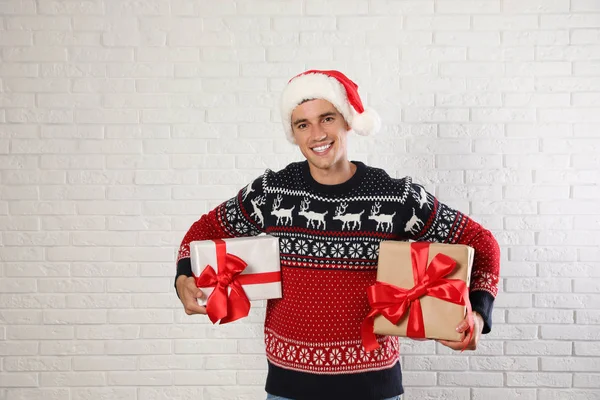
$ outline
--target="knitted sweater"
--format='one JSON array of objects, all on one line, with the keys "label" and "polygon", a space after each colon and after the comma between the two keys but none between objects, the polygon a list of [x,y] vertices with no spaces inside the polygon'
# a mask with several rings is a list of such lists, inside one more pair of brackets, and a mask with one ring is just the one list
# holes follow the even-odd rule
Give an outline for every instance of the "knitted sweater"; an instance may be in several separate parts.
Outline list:
[{"label": "knitted sweater", "polygon": [[360,325],[369,311],[366,288],[375,283],[379,245],[382,240],[408,240],[466,244],[476,248],[471,278],[470,299],[473,310],[481,314],[484,321],[483,333],[489,332],[492,324],[491,315],[499,277],[499,248],[491,233],[465,215],[443,204],[409,177],[393,179],[385,171],[356,162],[357,170],[347,182],[336,185],[323,185],[313,180],[306,161],[291,164],[279,172],[267,171],[232,198],[204,216],[192,226],[184,238],[179,251],[177,274],[190,275],[189,242],[199,240],[256,235],[262,232],[279,237],[283,295],[282,299],[268,300],[264,331],[269,370],[266,388],[268,393],[295,399],[345,398],[367,400],[378,400],[402,394],[398,337],[378,336],[381,348],[365,353],[361,342]]}]

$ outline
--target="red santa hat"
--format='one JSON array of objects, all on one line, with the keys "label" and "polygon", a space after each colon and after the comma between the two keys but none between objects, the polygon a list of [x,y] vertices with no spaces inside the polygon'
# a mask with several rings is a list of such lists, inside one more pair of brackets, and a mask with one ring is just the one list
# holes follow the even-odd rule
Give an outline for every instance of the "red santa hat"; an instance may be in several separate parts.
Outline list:
[{"label": "red santa hat", "polygon": [[352,130],[359,135],[370,135],[375,133],[381,128],[381,121],[379,115],[373,110],[364,108],[358,92],[358,85],[339,71],[331,70],[309,70],[296,76],[289,81],[283,92],[281,103],[281,115],[287,139],[292,143],[296,142],[292,131],[291,116],[293,111],[298,105],[307,100],[322,99],[329,101],[342,115]]}]

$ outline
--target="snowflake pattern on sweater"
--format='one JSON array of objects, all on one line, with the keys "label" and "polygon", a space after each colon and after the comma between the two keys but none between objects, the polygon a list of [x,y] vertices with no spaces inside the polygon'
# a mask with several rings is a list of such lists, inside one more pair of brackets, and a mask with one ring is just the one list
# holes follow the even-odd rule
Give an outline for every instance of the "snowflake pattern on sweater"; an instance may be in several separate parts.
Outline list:
[{"label": "snowflake pattern on sweater", "polygon": [[[379,245],[382,240],[422,241],[469,244],[476,249],[470,288],[471,293],[483,291],[494,297],[497,292],[499,265],[498,246],[491,233],[465,215],[442,203],[409,177],[392,179],[385,171],[356,162],[357,171],[349,181],[339,185],[319,185],[310,175],[307,161],[293,164],[278,172],[268,171],[239,192],[237,196],[225,202],[199,220],[190,228],[181,245],[179,259],[189,257],[189,242],[196,240],[257,235],[263,232],[279,237],[283,288],[283,298],[268,301],[265,323],[265,344],[269,361],[282,368],[318,374],[356,373],[390,368],[399,358],[398,338],[378,336],[381,347],[373,352],[365,352],[360,338],[360,324],[369,311],[366,288],[375,282]],[[474,309],[482,314],[487,325],[491,325],[491,307],[477,309],[474,302]]]}]

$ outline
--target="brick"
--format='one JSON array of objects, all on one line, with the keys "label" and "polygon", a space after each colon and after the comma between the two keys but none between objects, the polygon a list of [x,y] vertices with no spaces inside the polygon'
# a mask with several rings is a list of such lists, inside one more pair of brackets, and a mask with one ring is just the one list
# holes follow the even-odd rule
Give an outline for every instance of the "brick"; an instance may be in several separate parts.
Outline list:
[{"label": "brick", "polygon": [[192,370],[190,371],[179,371],[174,377],[174,385],[204,385],[208,386],[215,385],[236,385],[236,371],[199,371]]},{"label": "brick", "polygon": [[184,340],[178,340],[174,342],[174,354],[226,354],[230,353],[233,354],[238,352],[237,341],[209,340],[205,339],[191,340],[188,339]]},{"label": "brick", "polygon": [[[508,31],[502,32],[502,42],[508,46],[544,45],[548,46],[557,45],[565,45],[569,44],[569,31],[557,29],[554,26],[552,30],[536,30],[514,31]],[[577,31],[573,31],[570,43],[575,43],[573,37]]]},{"label": "brick", "polygon": [[156,355],[161,354],[171,354],[171,343],[167,340],[139,340],[139,339],[133,342],[111,341],[106,341],[106,354],[111,355],[135,355],[152,354]]},{"label": "brick", "polygon": [[229,355],[225,356],[215,355],[206,356],[206,370],[240,369],[249,370],[259,370],[264,369],[265,355]]},{"label": "brick", "polygon": [[[600,326],[583,325],[577,326],[543,325],[541,328],[541,338],[546,339],[571,340],[598,340],[600,337]],[[585,360],[573,359],[573,361],[560,361],[560,359],[553,359],[555,360],[545,359],[549,364],[544,368],[544,359],[542,359],[542,366],[544,370],[576,370],[591,371],[593,365],[597,369],[597,364],[600,359],[593,359]],[[576,364],[574,367],[572,363]]]},{"label": "brick", "polygon": [[548,1],[544,0],[535,0],[524,3],[517,0],[506,0],[503,5],[504,12],[511,13],[532,13],[536,14],[545,13],[565,13],[569,11],[569,1],[565,0],[552,0]]},{"label": "brick", "polygon": [[[473,45],[477,46],[486,45],[491,45],[489,46],[500,45],[501,40],[499,32],[463,32],[458,31],[454,32],[435,32],[433,43],[437,45],[455,45],[457,42],[468,46]],[[485,2],[476,2],[480,4],[492,3],[487,1]],[[450,1],[439,4],[446,4],[451,3]],[[462,13],[464,10],[460,10]]]},{"label": "brick", "polygon": [[600,117],[598,117],[598,113],[600,113],[600,108],[579,108],[576,113],[569,109],[548,109],[539,111],[539,120],[546,122],[572,122],[570,123],[581,122],[589,123],[596,122],[600,122]]},{"label": "brick", "polygon": [[538,307],[559,308],[574,309],[584,309],[588,307],[587,305],[599,300],[600,296],[588,294],[535,294],[535,306]]},{"label": "brick", "polygon": [[85,79],[72,79],[72,89],[73,93],[130,93],[135,91],[136,87],[135,88],[136,82],[132,79],[125,79],[115,78],[109,79],[87,78]]},{"label": "brick", "polygon": [[[536,59],[543,61],[549,60],[550,61],[588,61],[597,58],[600,53],[600,46],[586,45],[572,45],[568,46],[540,46],[536,47]],[[553,90],[562,90],[563,85],[568,85],[569,78],[563,78],[560,83],[561,85],[557,85]],[[550,86],[546,82],[545,87]],[[570,78],[574,80],[578,78]]]},{"label": "brick", "polygon": [[600,156],[596,155],[579,155],[573,159],[572,166],[579,169],[586,169],[597,168],[600,164]]},{"label": "brick", "polygon": [[[574,312],[569,310],[558,310],[536,309],[532,309],[528,310],[508,310],[508,323],[522,323],[553,324],[561,323],[570,324],[574,323]],[[554,290],[550,287],[548,287],[546,292],[558,292],[561,290]],[[508,279],[507,286],[513,281]],[[505,290],[509,291],[508,288]]]},{"label": "brick", "polygon": [[203,399],[205,389],[201,387],[141,387],[139,390],[140,396],[145,399],[152,400],[167,400],[177,398],[186,398]]},{"label": "brick", "polygon": [[[274,31],[290,32],[307,31],[315,31],[319,32],[326,31],[332,31],[336,30],[336,18],[328,15],[326,16],[306,16],[298,17],[276,16],[271,17]],[[272,49],[268,49],[269,52]]]},{"label": "brick", "polygon": [[38,168],[38,158],[35,156],[8,155],[7,155],[0,155],[0,167],[3,171],[10,170],[33,170]]},{"label": "brick", "polygon": [[592,389],[591,390],[577,389],[538,389],[539,398],[550,400],[594,400],[597,395],[597,391]]},{"label": "brick", "polygon": [[13,108],[34,107],[35,100],[33,94],[25,94],[19,93],[17,94],[11,93],[0,94],[0,107],[7,108]]},{"label": "brick", "polygon": [[78,308],[76,309],[85,308],[93,309],[100,308],[122,308],[131,307],[131,296],[126,294],[114,294],[110,295],[102,294],[91,294],[66,295],[66,301],[69,308]]},{"label": "brick", "polygon": [[445,399],[466,400],[470,399],[469,389],[465,388],[413,388],[407,387],[405,390],[405,397],[409,398],[424,399]]},{"label": "brick", "polygon": [[[172,282],[166,280],[162,278],[140,278],[136,279],[130,278],[112,278],[106,280],[107,287],[106,290],[109,293],[168,293],[174,290],[173,287]],[[150,257],[151,261],[157,261],[151,257]]]},{"label": "brick", "polygon": [[131,201],[113,201],[107,200],[105,201],[95,201],[81,202],[77,204],[77,212],[81,215],[105,215],[110,216],[117,215],[121,216],[126,215],[138,215],[141,210],[141,205],[139,202]]},{"label": "brick", "polygon": [[75,213],[75,205],[69,202],[47,201],[42,202],[36,201],[21,201],[17,203],[9,203],[9,209],[12,215],[18,215],[71,215]]},{"label": "brick", "polygon": [[48,357],[6,357],[4,360],[4,371],[14,372],[21,371],[65,371],[70,369],[70,358]]},{"label": "brick", "polygon": [[[380,45],[383,43],[396,46],[413,45],[431,45],[433,42],[432,32],[414,31],[398,31],[394,33],[375,31],[370,31],[366,33],[366,45],[370,47]],[[352,45],[352,42],[340,43],[335,42],[329,44],[339,45],[343,44],[348,45]],[[361,43],[365,42],[361,37],[356,37],[357,43]],[[319,41],[317,40],[315,44]]]},{"label": "brick", "polygon": [[117,372],[109,372],[107,379],[108,385],[115,386],[128,386],[132,385],[139,386],[151,386],[170,385],[172,382],[172,377],[171,372],[167,371],[145,372],[137,371],[133,372],[123,371]]},{"label": "brick", "polygon": [[159,47],[142,47],[136,50],[136,60],[142,62],[150,63],[151,62],[172,62],[176,63],[183,62],[196,62],[200,61],[200,54],[198,49],[188,48],[182,47],[178,48],[166,47],[165,48]]},{"label": "brick", "polygon": [[53,186],[39,186],[40,193],[39,196],[41,200],[101,200],[105,198],[105,187],[84,186],[68,186],[70,187],[63,186],[59,187]]},{"label": "brick", "polygon": [[15,232],[5,233],[2,236],[4,244],[10,246],[37,246],[41,247],[48,246],[52,246],[69,245],[69,234],[66,232],[31,232],[29,233]]},{"label": "brick", "polygon": [[[504,104],[508,107],[537,107],[541,108],[560,107],[565,107],[571,104],[570,95],[567,93],[555,93],[551,94],[545,93],[544,94],[538,93],[507,93],[504,98]],[[542,131],[547,125],[540,122],[541,127],[538,128],[531,131],[530,135],[537,131]],[[562,126],[569,126],[567,125],[557,125],[557,131]],[[553,130],[549,130],[549,134],[552,134]],[[513,128],[510,125],[507,130]]]},{"label": "brick", "polygon": [[[41,132],[42,138],[47,139],[104,139],[104,130],[102,126],[76,126],[54,125],[52,126],[43,126]],[[69,157],[75,159],[74,163],[81,160],[76,154],[70,154]],[[93,161],[98,162],[97,158]],[[76,97],[78,95],[72,95]],[[90,158],[94,160],[94,157]]]},{"label": "brick", "polygon": [[104,344],[100,341],[46,341],[40,343],[40,355],[56,355],[60,356],[75,355],[94,355],[103,354],[104,350]]},{"label": "brick", "polygon": [[[600,29],[576,29],[571,31],[570,43],[575,44],[597,44],[600,39]],[[566,44],[565,42],[560,44]]]},{"label": "brick", "polygon": [[13,123],[37,123],[54,124],[69,123],[73,122],[73,111],[69,110],[34,109],[36,110],[26,109],[8,109],[6,112],[6,121]]},{"label": "brick", "polygon": [[488,106],[486,107],[501,106],[502,104],[502,96],[498,93],[444,93],[436,95],[436,105],[444,107],[445,106],[450,106],[463,107],[467,106],[471,107]]},{"label": "brick", "polygon": [[520,217],[505,216],[505,225],[506,229],[533,230],[547,230],[556,228],[558,226],[562,228],[573,228],[573,217],[557,216],[518,216]]},{"label": "brick", "polygon": [[65,1],[43,0],[39,2],[38,11],[41,14],[49,14],[54,15],[65,14],[69,15],[74,14],[92,15],[97,14],[104,14],[104,8],[102,3],[73,1]]},{"label": "brick", "polygon": [[138,310],[133,311],[125,310],[111,310],[109,313],[109,323],[114,324],[130,324],[165,323],[173,323],[173,312],[170,310]]},{"label": "brick", "polygon": [[500,400],[504,399],[535,400],[537,399],[536,394],[536,389],[508,388],[473,388],[472,391],[473,395],[472,400]]},{"label": "brick", "polygon": [[462,386],[475,387],[495,387],[503,385],[503,377],[502,373],[484,373],[476,372],[467,374],[459,372],[440,372],[438,375],[438,384],[444,386],[453,386],[458,387]]},{"label": "brick", "polygon": [[532,387],[571,387],[572,374],[566,373],[526,373],[528,372],[513,373],[509,372],[507,375],[507,386]]},{"label": "brick", "polygon": [[439,61],[457,61],[466,60],[467,56],[466,48],[462,47],[434,47],[432,46],[428,47],[407,45],[402,47],[401,52],[402,60],[416,60]]},{"label": "brick", "polygon": [[524,198],[536,200],[568,199],[570,196],[570,188],[567,186],[545,186],[540,185],[530,186],[514,186],[506,187],[504,191],[504,197],[507,199],[515,199]]},{"label": "brick", "polygon": [[3,15],[26,14],[35,14],[36,6],[35,1],[27,1],[11,2],[0,3],[0,11]]},{"label": "brick", "polygon": [[600,226],[600,216],[577,216],[575,217],[574,228],[577,229],[598,229]]},{"label": "brick", "polygon": [[569,182],[572,184],[594,184],[598,182],[598,177],[597,170],[589,169],[591,170],[581,169],[576,171],[572,170],[560,170],[543,169],[535,171],[535,183],[544,183],[553,184],[559,181]]},{"label": "brick", "polygon": [[102,230],[106,228],[106,222],[104,217],[82,216],[84,217],[78,216],[71,217],[65,216],[59,217],[45,217],[41,220],[42,224],[42,229],[47,230]]},{"label": "brick", "polygon": [[[62,279],[44,278],[38,280],[38,291],[41,293],[50,293],[54,292],[61,293],[83,293],[104,292],[104,283],[99,279],[82,279],[78,278],[68,279]],[[57,249],[63,253],[69,253],[55,258],[64,258],[66,262],[74,258],[76,262],[84,259],[83,254],[91,253],[92,254],[99,253],[95,250],[90,248],[80,248],[78,252],[61,247],[55,247],[47,249],[49,250]],[[54,258],[50,253],[48,259]],[[106,249],[99,248],[103,253]]]},{"label": "brick", "polygon": [[[202,357],[194,356],[182,356],[168,355],[166,356],[143,356],[139,357],[140,363],[140,370],[159,370],[167,368],[170,370],[193,370],[197,373],[204,368],[204,360]],[[179,371],[175,374],[179,376]]]},{"label": "brick", "polygon": [[557,153],[561,152],[562,153],[568,152],[569,153],[597,153],[600,149],[600,144],[595,143],[598,141],[592,139],[544,139],[542,142],[542,147],[545,152]]},{"label": "brick", "polygon": [[573,387],[578,388],[600,388],[600,374],[578,373],[579,374],[574,374],[573,379]]},{"label": "brick", "polygon": [[[573,126],[568,124],[546,124],[537,122],[536,124],[511,124],[506,127],[506,136],[523,137],[564,137],[573,136]],[[531,103],[535,103],[542,98],[527,94],[510,94],[506,93],[505,100],[508,104],[509,99],[513,103],[520,102],[521,105],[526,102],[527,104]],[[560,158],[543,154],[532,154],[531,157],[535,157],[538,162],[544,162],[546,159],[554,161],[548,165],[554,165]],[[563,101],[561,96],[556,96],[548,95],[550,99],[555,98],[557,103]]]},{"label": "brick", "polygon": [[[566,210],[573,214],[593,214],[594,212],[595,206],[594,202],[590,201],[581,200],[563,201],[557,200],[559,201],[554,201],[540,202],[539,206],[539,210],[540,214],[563,214]],[[569,206],[566,206],[568,202]]]},{"label": "brick", "polygon": [[23,63],[15,63],[3,62],[0,66],[0,74],[5,78],[11,77],[22,78],[28,77],[29,78],[34,78],[38,76],[39,72],[39,64]]},{"label": "brick", "polygon": [[515,247],[510,249],[510,254],[509,259],[512,261],[575,261],[576,257],[576,252],[574,248],[569,248],[554,246],[556,247]]},{"label": "brick", "polygon": [[[38,325],[42,323],[42,312],[34,310],[5,310],[0,313],[0,321],[7,325]],[[37,344],[33,345],[34,343],[17,342],[13,343],[4,342],[5,348],[11,349],[11,344],[15,349],[20,346],[25,349],[29,349],[33,351],[33,354],[37,353]]]},{"label": "brick", "polygon": [[[588,278],[590,279],[574,279],[574,292],[585,293],[595,293],[600,292],[600,279]],[[597,240],[593,242],[597,244]]]},{"label": "brick", "polygon": [[[131,339],[135,339],[139,338],[139,327],[135,326],[119,326],[104,325],[100,326],[78,326],[76,332],[76,339],[92,339],[115,340],[120,339],[124,340]],[[105,343],[109,346],[108,342]]]},{"label": "brick", "polygon": [[553,355],[572,356],[572,342],[552,341],[538,341],[533,342],[531,341],[517,341],[506,343],[506,355],[533,355],[544,356]]},{"label": "brick", "polygon": [[[489,46],[477,46],[473,45],[469,47],[468,58],[469,60],[482,61],[533,61],[535,57],[534,47],[524,46],[511,47]],[[503,78],[503,80],[507,80],[511,78]]]},{"label": "brick", "polygon": [[14,342],[4,342],[0,343],[0,353],[3,357],[8,356],[34,356],[38,354],[38,342],[30,342],[16,341]]},{"label": "brick", "polygon": [[[503,276],[510,277],[532,277],[537,275],[537,270],[536,263],[526,262],[503,262],[502,269],[503,267]],[[510,244],[515,244],[514,242]]]},{"label": "brick", "polygon": [[[600,93],[573,93],[572,96],[573,101],[573,105],[578,106],[600,106]],[[600,68],[600,63],[593,67]],[[590,68],[590,70],[592,69],[594,68]]]},{"label": "brick", "polygon": [[536,371],[538,368],[537,358],[533,357],[487,357],[472,356],[470,358],[471,370],[480,371],[484,370],[489,371]]},{"label": "brick", "polygon": [[508,31],[513,31],[535,29],[538,27],[538,19],[537,15],[516,15],[473,15],[473,29],[483,31],[493,30]]},{"label": "brick", "polygon": [[42,294],[30,295],[23,294],[15,295],[10,294],[6,295],[0,294],[0,305],[2,308],[21,309],[27,309],[32,308],[36,309],[59,308],[65,308],[66,304],[64,295],[46,295]]},{"label": "brick", "polygon": [[596,342],[574,342],[574,354],[579,356],[583,355],[584,356],[600,356],[600,344]]},{"label": "brick", "polygon": [[581,357],[545,357],[541,359],[541,368],[545,371],[584,371],[595,372],[599,370],[600,358],[592,357],[583,358]]},{"label": "brick", "polygon": [[111,355],[112,356],[97,356],[77,357],[73,357],[73,371],[116,371],[137,370],[137,361],[136,357],[132,357]]},{"label": "brick", "polygon": [[[171,226],[170,220],[166,217],[150,217],[128,216],[120,216],[116,217],[108,217],[108,230],[124,231],[145,231],[143,230],[152,231],[160,231],[169,230]],[[144,210],[151,215],[162,215],[165,213],[161,211],[156,211],[156,208],[146,203],[144,206]],[[172,206],[177,207],[181,210],[180,205],[170,202]]]},{"label": "brick", "polygon": [[471,26],[470,17],[466,15],[462,16],[448,15],[437,15],[429,16],[413,15],[408,15],[403,19],[406,21],[404,27],[408,30],[430,30],[434,31],[443,30],[469,30]]},{"label": "brick", "polygon": [[136,123],[140,122],[140,117],[137,110],[102,110],[75,110],[75,122],[85,124],[112,123],[122,124],[125,123]]},{"label": "brick", "polygon": [[36,388],[34,389],[10,389],[7,395],[6,400],[19,400],[23,399],[32,400],[59,400],[69,398],[69,389],[63,388]]}]

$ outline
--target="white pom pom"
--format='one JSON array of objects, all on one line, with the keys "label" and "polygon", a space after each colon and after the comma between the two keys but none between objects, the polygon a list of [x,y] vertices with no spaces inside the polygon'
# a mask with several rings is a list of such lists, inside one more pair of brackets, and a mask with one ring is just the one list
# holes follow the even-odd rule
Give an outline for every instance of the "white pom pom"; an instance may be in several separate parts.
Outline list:
[{"label": "white pom pom", "polygon": [[375,110],[368,108],[361,114],[354,115],[351,128],[356,133],[364,136],[371,135],[376,133],[380,130],[381,126],[381,120],[378,114]]}]

